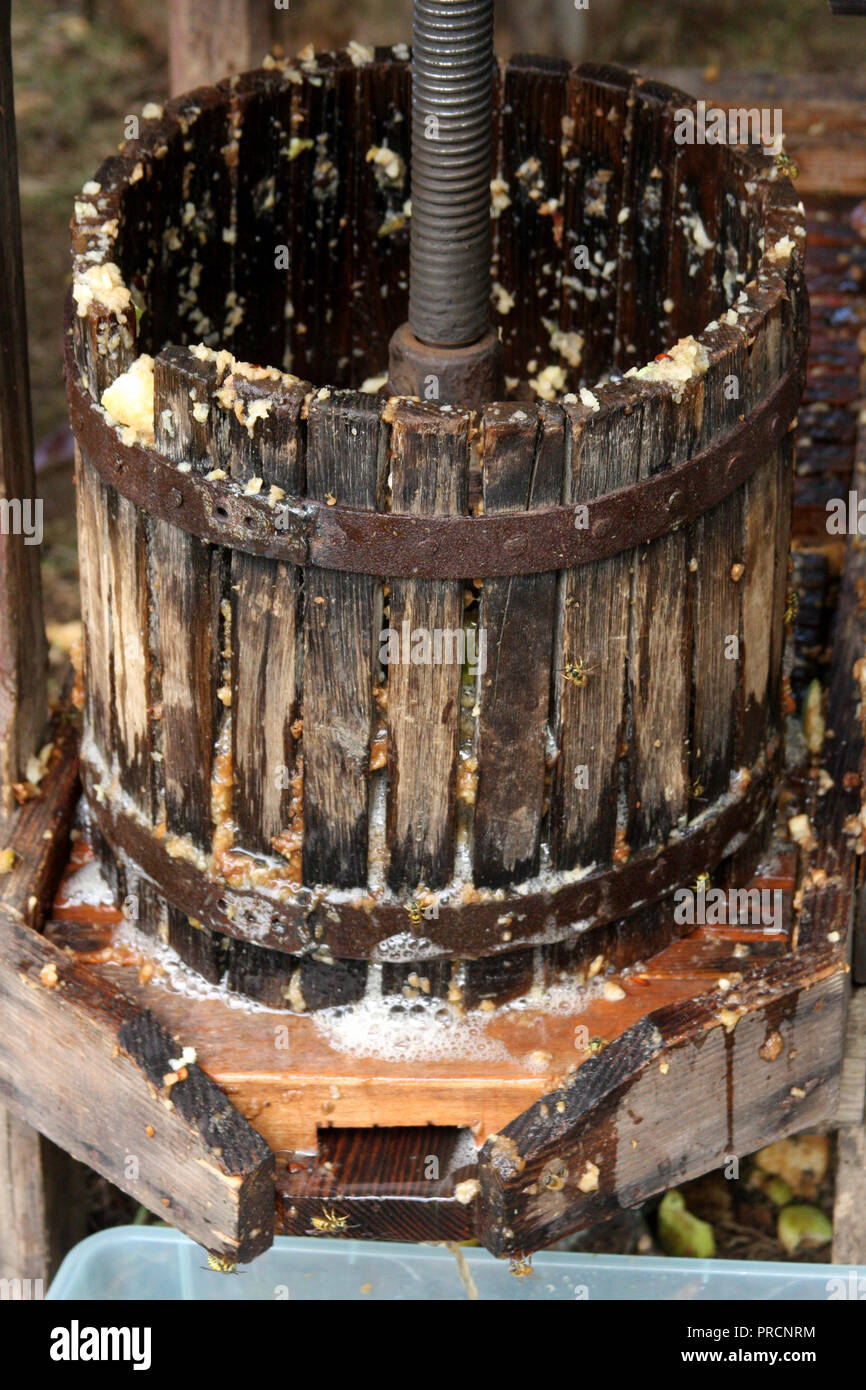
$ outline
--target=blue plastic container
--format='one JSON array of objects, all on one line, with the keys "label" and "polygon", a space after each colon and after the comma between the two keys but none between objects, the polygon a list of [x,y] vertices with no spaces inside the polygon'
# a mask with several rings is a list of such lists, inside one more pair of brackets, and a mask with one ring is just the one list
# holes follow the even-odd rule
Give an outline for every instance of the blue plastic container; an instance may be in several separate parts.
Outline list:
[{"label": "blue plastic container", "polygon": [[[276,1238],[273,1248],[236,1276],[209,1271],[203,1249],[171,1228],[130,1226],[114,1228],[89,1237],[69,1252],[48,1292],[48,1300],[342,1300],[421,1301],[466,1300],[469,1296],[454,1252],[443,1247],[328,1239]],[[475,1247],[460,1249],[480,1300],[531,1301],[618,1300],[825,1300],[852,1274],[846,1266],[695,1260],[547,1252],[534,1256],[531,1276],[519,1278],[510,1273],[508,1264]]]}]

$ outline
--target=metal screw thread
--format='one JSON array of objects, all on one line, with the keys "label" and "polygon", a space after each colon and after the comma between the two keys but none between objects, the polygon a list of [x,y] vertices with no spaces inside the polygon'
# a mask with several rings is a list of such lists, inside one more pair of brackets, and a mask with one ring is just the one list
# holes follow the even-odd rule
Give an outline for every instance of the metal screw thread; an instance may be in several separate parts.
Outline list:
[{"label": "metal screw thread", "polygon": [[477,341],[488,329],[490,286],[490,187],[492,118],[493,0],[415,0],[413,28],[413,106],[409,324],[416,337],[425,343],[454,348]]}]

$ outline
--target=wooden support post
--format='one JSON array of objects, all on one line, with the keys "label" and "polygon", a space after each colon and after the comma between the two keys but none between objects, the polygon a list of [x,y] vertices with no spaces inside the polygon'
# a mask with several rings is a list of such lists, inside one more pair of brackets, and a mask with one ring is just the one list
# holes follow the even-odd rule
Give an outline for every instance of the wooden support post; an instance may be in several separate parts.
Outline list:
[{"label": "wooden support post", "polygon": [[274,7],[270,0],[206,0],[170,0],[169,13],[170,87],[174,95],[258,66],[270,48],[272,19]]},{"label": "wooden support post", "polygon": [[66,1251],[86,1234],[85,1169],[4,1107],[0,1105],[0,1277],[10,1299],[41,1298]]},{"label": "wooden support post", "polygon": [[[0,0],[0,503],[3,509],[0,531],[0,801],[5,814],[13,805],[12,783],[21,780],[26,763],[38,745],[46,716],[46,647],[42,620],[39,545],[32,543],[38,532],[32,525],[39,517],[35,486],[19,202],[12,77],[10,20],[11,0]],[[30,536],[23,535],[23,521],[29,517]]]}]

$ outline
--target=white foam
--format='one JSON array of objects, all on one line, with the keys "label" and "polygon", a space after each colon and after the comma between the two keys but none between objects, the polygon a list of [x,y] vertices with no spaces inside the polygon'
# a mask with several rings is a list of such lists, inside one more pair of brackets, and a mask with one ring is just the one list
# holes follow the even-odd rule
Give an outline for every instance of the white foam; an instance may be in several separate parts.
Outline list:
[{"label": "white foam", "polygon": [[115,906],[115,895],[103,876],[99,862],[94,859],[78,868],[64,881],[63,892],[64,903],[69,906],[81,906],[85,905],[94,907]]},{"label": "white foam", "polygon": [[125,919],[114,933],[114,941],[139,953],[158,967],[150,982],[149,988],[155,987],[195,1000],[218,1001],[231,1009],[247,1013],[270,1013],[285,1017],[286,1010],[270,1008],[231,990],[224,983],[213,984],[185,964],[171,947],[143,933]]}]

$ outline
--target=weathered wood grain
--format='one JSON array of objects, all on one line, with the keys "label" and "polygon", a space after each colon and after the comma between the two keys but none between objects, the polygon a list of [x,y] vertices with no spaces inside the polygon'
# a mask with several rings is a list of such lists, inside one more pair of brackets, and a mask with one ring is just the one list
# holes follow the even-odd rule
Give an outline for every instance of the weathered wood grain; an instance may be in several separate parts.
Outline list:
[{"label": "weathered wood grain", "polygon": [[[765,742],[769,724],[770,662],[773,644],[768,633],[768,613],[775,615],[774,591],[776,563],[776,535],[779,522],[779,450],[754,473],[745,490],[745,570],[741,579],[742,589],[741,689],[742,723],[737,757],[743,765],[751,765]],[[760,315],[760,328],[750,348],[744,395],[745,410],[751,409],[778,378],[782,335],[781,306],[778,296],[769,291],[755,291],[749,302]]]},{"label": "weathered wood grain", "polygon": [[[296,741],[291,728],[300,715],[300,613],[302,578],[297,567],[234,550],[231,557],[231,608],[230,643],[231,677],[231,717],[232,813],[241,847],[271,854],[273,838],[290,829],[291,780],[297,771]],[[223,383],[220,395],[227,405],[220,409],[213,449],[214,462],[234,479],[274,497],[274,528],[279,525],[280,496],[295,496],[303,491],[304,443],[300,415],[308,385],[287,377],[256,381],[244,375],[241,367]]]},{"label": "weathered wood grain", "polygon": [[290,159],[290,294],[287,306],[287,342],[284,361],[288,369],[313,381],[347,388],[352,382],[352,330],[348,313],[354,269],[353,230],[359,172],[367,154],[356,145],[354,101],[357,71],[347,54],[322,54],[302,67],[303,83],[292,86],[291,141],[285,156]]},{"label": "weathered wood grain", "polygon": [[110,749],[112,741],[112,646],[109,561],[111,549],[108,531],[108,488],[76,445],[75,456],[81,598],[83,622],[83,663],[86,721],[97,748],[101,751]]},{"label": "weathered wood grain", "polygon": [[[206,853],[211,848],[211,779],[217,723],[217,695],[219,675],[219,626],[221,591],[221,558],[210,546],[169,523],[156,520],[152,529],[150,569],[158,636],[161,717],[158,721],[166,828],[171,835],[189,836],[195,846]],[[157,448],[169,458],[208,469],[208,423],[194,417],[195,406],[209,403],[216,379],[213,362],[200,362],[182,348],[165,350],[155,363],[155,431]]]},{"label": "weathered wood grain", "polygon": [[7,1109],[0,1105],[0,1276],[5,1298],[42,1298],[67,1251],[86,1235],[87,1216],[84,1168]]},{"label": "weathered wood grain", "polygon": [[[553,773],[550,802],[551,865],[559,869],[612,862],[617,828],[620,747],[624,732],[626,663],[630,620],[631,555],[615,555],[591,568],[581,567],[562,573],[559,592],[558,643],[552,672],[555,728],[558,754]],[[625,386],[606,390],[604,414],[585,406],[565,406],[569,439],[563,499],[576,505],[576,525],[580,520],[579,507],[585,500],[637,480],[643,411],[636,390]]]},{"label": "weathered wood grain", "polygon": [[[474,882],[497,887],[535,875],[539,862],[539,835],[545,790],[546,748],[557,579],[552,573],[530,577],[486,580],[481,595],[479,629],[483,634],[486,669],[479,676],[479,709],[477,739],[478,781],[475,807],[473,847]],[[565,420],[559,407],[543,407],[539,416],[512,408],[491,406],[484,412],[482,478],[485,515],[557,505],[561,499],[565,446]]]},{"label": "weathered wood grain", "polygon": [[[553,201],[559,199],[562,153],[562,119],[566,112],[566,83],[570,65],[559,59],[517,55],[505,66],[502,114],[502,174],[511,203],[499,221],[497,242],[501,282],[515,298],[514,306],[502,321],[502,338],[507,373],[523,379],[559,360],[544,320],[557,325],[562,271],[561,226]],[[533,294],[522,293],[525,284],[533,284]]]},{"label": "weathered wood grain", "polygon": [[411,122],[405,114],[411,111],[410,63],[395,61],[391,48],[376,48],[375,62],[362,64],[356,71],[353,171],[357,187],[354,226],[350,318],[353,329],[351,351],[351,386],[360,387],[367,378],[385,375],[388,364],[388,344],[393,331],[408,318],[408,252],[410,219],[406,212],[410,197]]},{"label": "weathered wood grain", "polygon": [[[389,853],[388,881],[395,890],[439,887],[450,879],[455,847],[455,802],[462,670],[455,660],[450,637],[463,629],[463,583],[455,580],[400,580],[391,582],[389,628],[399,636],[401,659],[388,665],[388,791],[386,835]],[[470,416],[465,411],[440,412],[438,407],[405,402],[393,409],[391,432],[391,511],[423,516],[462,513],[468,508],[469,443]],[[417,633],[428,642],[429,659],[418,662],[406,648]],[[441,634],[441,660],[437,660],[435,634]]]},{"label": "weathered wood grain", "polygon": [[[775,1138],[823,1121],[832,1111],[838,1091],[844,976],[839,963],[827,952],[802,964],[798,979],[789,957],[755,973],[765,988],[741,992],[734,1001],[720,993],[651,1014],[581,1066],[572,1076],[486,1144],[479,1158],[482,1242],[497,1255],[528,1252],[714,1166],[760,1147],[771,1133]],[[775,1033],[782,1039],[783,1048],[768,1050],[765,1043]]]},{"label": "weathered wood grain", "polygon": [[[740,637],[741,589],[733,566],[744,564],[743,492],[741,488],[709,513],[688,531],[688,562],[690,570],[694,564],[692,714],[689,775],[692,815],[697,814],[728,790],[737,738],[739,716],[740,664],[733,647]],[[707,441],[734,424],[741,413],[746,361],[741,335],[733,328],[722,324],[714,336],[704,383],[702,439]]]},{"label": "weathered wood grain", "polygon": [[[629,702],[628,801],[627,842],[631,851],[665,840],[689,807],[688,750],[692,658],[692,624],[689,557],[686,532],[676,531],[638,550],[633,557],[628,668]],[[680,395],[664,388],[644,404],[638,476],[651,476],[692,454],[703,404],[703,382],[689,382]]]},{"label": "weathered wood grain", "polygon": [[[568,83],[567,108],[563,130],[563,238],[559,254],[564,258],[560,323],[563,333],[579,332],[583,337],[583,374],[591,383],[597,380],[615,361],[618,285],[618,265],[627,227],[618,218],[625,205],[623,192],[630,178],[633,133],[632,94],[634,75],[624,69],[586,63],[571,73]],[[586,269],[577,262],[589,261]]]},{"label": "weathered wood grain", "polygon": [[[304,828],[303,873],[305,883],[328,882],[347,887],[367,882],[369,761],[373,714],[374,645],[381,623],[381,582],[372,577],[310,569],[306,572],[304,599],[304,673],[303,686]],[[375,509],[380,504],[385,465],[386,432],[377,401],[367,394],[322,392],[310,401],[308,429],[307,494],[322,500],[332,496],[339,503]]]},{"label": "weathered wood grain", "polygon": [[666,322],[664,303],[668,296],[668,274],[671,250],[671,231],[675,208],[675,161],[670,157],[673,146],[674,110],[664,88],[643,78],[637,78],[632,94],[633,104],[631,110],[632,138],[619,216],[623,219],[617,269],[617,320],[613,362],[623,370],[642,365],[665,347],[661,325]]},{"label": "weathered wood grain", "polygon": [[0,500],[4,508],[4,524],[0,533],[0,809],[8,811],[13,803],[12,784],[23,776],[28,758],[37,750],[47,714],[46,676],[46,649],[42,616],[39,544],[28,543],[22,527],[17,533],[12,523],[13,507],[37,506],[33,450],[16,141],[11,59],[10,0],[2,0],[0,7]]},{"label": "weathered wood grain", "polygon": [[[305,1236],[345,1234],[349,1237],[403,1240],[460,1241],[474,1238],[476,1197],[472,1195],[476,1158],[476,1146],[468,1130],[420,1127],[373,1130],[323,1129],[319,1153],[310,1164],[277,1176],[279,1220],[283,1234]],[[347,1223],[336,1231],[321,1228],[326,1209]]]}]

